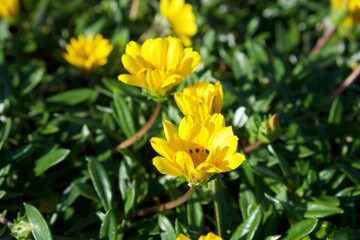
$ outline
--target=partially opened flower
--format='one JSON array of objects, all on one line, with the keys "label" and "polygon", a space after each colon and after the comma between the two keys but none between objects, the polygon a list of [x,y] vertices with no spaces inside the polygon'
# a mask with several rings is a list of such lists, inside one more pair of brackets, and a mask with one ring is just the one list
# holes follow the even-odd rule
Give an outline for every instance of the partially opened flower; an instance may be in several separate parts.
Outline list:
[{"label": "partially opened flower", "polygon": [[166,99],[168,94],[171,89],[185,79],[186,76],[195,71],[200,61],[200,55],[191,48],[184,48],[179,38],[167,37],[163,38],[148,39],[141,45],[133,41],[129,42],[126,47],[125,53],[122,57],[122,62],[125,68],[130,74],[122,74],[118,76],[119,80],[127,84],[143,88],[147,90],[148,96],[158,101],[162,101]]},{"label": "partially opened flower", "polygon": [[19,1],[17,0],[0,0],[0,18],[2,18],[11,21],[18,15],[20,8]]},{"label": "partially opened flower", "polygon": [[220,114],[215,114],[211,116],[209,114],[204,122],[197,121],[193,116],[188,115],[181,120],[178,132],[173,124],[166,120],[163,123],[166,140],[154,136],[150,141],[153,149],[162,156],[157,156],[153,159],[153,163],[160,173],[175,176],[183,176],[188,182],[191,187],[201,186],[207,183],[214,174],[231,171],[235,169],[245,160],[245,156],[237,152],[238,139],[233,133],[231,126],[226,127],[224,117]]},{"label": "partially opened flower", "polygon": [[345,18],[340,23],[345,27],[350,27],[354,26],[356,22],[360,21],[360,1],[358,0],[331,0],[332,9],[337,13],[341,13],[341,12],[345,13]]},{"label": "partially opened flower", "polygon": [[212,115],[215,113],[220,113],[222,106],[224,97],[223,92],[222,86],[219,81],[214,84],[205,82],[196,81],[194,85],[186,87],[182,92],[178,92],[174,95],[176,103],[180,110],[184,115],[191,115],[195,117],[200,121],[204,121],[209,114]]},{"label": "partially opened flower", "polygon": [[90,72],[99,68],[107,63],[109,54],[110,54],[114,46],[110,44],[109,40],[103,38],[102,34],[97,34],[95,37],[91,36],[85,36],[80,34],[78,38],[79,39],[71,38],[70,43],[66,45],[66,51],[63,56],[67,62],[80,69]]},{"label": "partially opened flower", "polygon": [[174,34],[181,39],[185,46],[191,46],[191,38],[197,33],[198,29],[194,13],[193,13],[191,4],[185,3],[185,0],[160,0],[160,14],[166,18],[171,25],[171,29]]}]

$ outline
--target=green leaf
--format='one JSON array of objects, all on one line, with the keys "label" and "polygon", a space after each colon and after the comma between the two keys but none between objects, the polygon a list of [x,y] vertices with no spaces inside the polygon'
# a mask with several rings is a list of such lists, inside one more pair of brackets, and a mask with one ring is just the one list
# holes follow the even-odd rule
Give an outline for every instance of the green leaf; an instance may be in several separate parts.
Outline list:
[{"label": "green leaf", "polygon": [[22,95],[25,95],[29,93],[40,83],[43,78],[45,71],[45,67],[44,67],[42,62],[34,61],[36,62],[33,62],[29,65],[35,65],[30,67],[34,68],[30,70],[32,71],[26,76],[25,80],[22,85],[23,88],[21,92]]},{"label": "green leaf", "polygon": [[1,127],[0,132],[0,150],[2,149],[3,145],[8,137],[9,136],[12,125],[12,121],[11,118],[9,118],[5,121],[7,122]]},{"label": "green leaf", "polygon": [[345,211],[338,207],[340,203],[338,198],[334,197],[327,196],[323,196],[318,198],[313,198],[313,201],[307,202],[306,205],[306,210],[304,214],[305,219],[306,218],[321,218],[337,214],[341,214]]},{"label": "green leaf", "polygon": [[253,239],[254,236],[260,225],[262,218],[262,210],[261,205],[258,205],[250,214],[248,218],[238,227],[234,233],[231,238],[231,240],[238,240],[236,239],[242,240],[244,239],[249,240]]},{"label": "green leaf", "polygon": [[106,212],[105,217],[101,225],[100,232],[100,236],[99,234],[100,239],[107,237],[109,237],[106,239],[112,240],[116,240],[117,238],[117,222],[115,214],[113,210],[111,209],[110,209]]},{"label": "green leaf", "polygon": [[204,220],[203,209],[198,196],[196,193],[193,193],[191,199],[188,200],[187,205],[187,215],[189,230],[189,232],[204,232]]},{"label": "green leaf", "polygon": [[248,58],[244,53],[239,51],[235,51],[232,58],[231,63],[232,69],[235,79],[239,79],[243,76],[245,76],[250,79],[254,79],[253,67]]},{"label": "green leaf", "polygon": [[115,92],[114,93],[114,97],[115,113],[115,117],[121,130],[123,131],[126,136],[126,137],[130,137],[135,134],[136,130],[132,114],[132,110],[130,109],[128,105],[125,101],[120,95]]},{"label": "green leaf", "polygon": [[106,171],[103,166],[99,162],[94,159],[90,158],[87,158],[88,164],[88,170],[95,190],[101,202],[104,209],[107,210],[111,208],[112,204],[112,199],[113,195],[109,178]]},{"label": "green leaf", "polygon": [[58,149],[50,150],[50,151],[35,162],[35,166],[34,171],[36,176],[40,176],[43,173],[48,169],[53,166],[59,163],[65,159],[68,155],[70,152],[70,150],[69,149],[65,149],[62,148]]},{"label": "green leaf", "polygon": [[127,193],[126,196],[124,208],[125,214],[127,217],[129,213],[133,210],[135,206],[136,188],[136,183],[134,180],[131,185],[127,190],[126,193]]},{"label": "green leaf", "polygon": [[307,236],[312,232],[313,232],[317,225],[318,221],[318,219],[305,219],[294,224],[285,234],[283,240],[299,240],[306,236]]},{"label": "green leaf", "polygon": [[164,216],[160,214],[159,213],[158,220],[158,224],[160,228],[163,232],[161,234],[161,239],[164,240],[173,240],[177,238],[174,228],[169,220],[169,219]]},{"label": "green leaf", "polygon": [[93,96],[95,92],[93,89],[87,88],[79,88],[77,89],[73,89],[63,92],[59,93],[48,98],[47,99],[47,103],[54,104],[75,105],[84,102],[88,100]]},{"label": "green leaf", "polygon": [[52,240],[53,238],[49,227],[47,223],[41,214],[34,206],[30,204],[24,203],[25,211],[26,211],[26,215],[29,221],[32,233],[35,240]]},{"label": "green leaf", "polygon": [[344,163],[340,163],[338,164],[339,166],[341,171],[346,174],[346,176],[356,184],[359,185],[360,183],[360,172],[348,166],[348,165]]},{"label": "green leaf", "polygon": [[342,113],[343,109],[342,104],[339,97],[338,97],[334,99],[331,106],[328,118],[328,123],[331,124],[337,124],[341,123],[342,117]]},{"label": "green leaf", "polygon": [[256,208],[257,202],[256,204],[256,199],[253,191],[244,184],[241,184],[240,186],[239,197],[239,203],[243,220],[247,220],[249,218],[249,214]]}]

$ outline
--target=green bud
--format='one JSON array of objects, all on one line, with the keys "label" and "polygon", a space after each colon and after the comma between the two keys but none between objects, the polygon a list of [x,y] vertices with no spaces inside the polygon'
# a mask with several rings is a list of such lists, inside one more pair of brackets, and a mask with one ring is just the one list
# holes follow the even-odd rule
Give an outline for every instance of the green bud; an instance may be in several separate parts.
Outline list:
[{"label": "green bud", "polygon": [[280,128],[279,119],[280,119],[279,114],[273,114],[269,119],[265,119],[261,124],[258,131],[258,139],[265,143],[270,143],[277,139],[279,136],[280,132]]},{"label": "green bud", "polygon": [[9,227],[11,231],[11,235],[15,237],[16,239],[21,240],[31,240],[32,238],[32,234],[30,224],[25,216],[20,216],[20,214],[19,213],[17,219],[15,219],[13,224],[9,226]]}]

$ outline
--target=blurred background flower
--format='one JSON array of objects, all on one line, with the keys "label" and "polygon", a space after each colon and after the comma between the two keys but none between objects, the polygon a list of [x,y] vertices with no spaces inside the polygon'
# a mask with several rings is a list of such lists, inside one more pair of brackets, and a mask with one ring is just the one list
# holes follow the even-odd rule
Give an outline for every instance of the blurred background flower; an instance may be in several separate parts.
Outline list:
[{"label": "blurred background flower", "polygon": [[337,21],[340,21],[340,24],[345,27],[353,27],[360,19],[360,1],[358,0],[331,0],[331,2],[332,8],[335,13],[335,23],[337,23]]},{"label": "blurred background flower", "polygon": [[185,0],[160,0],[160,12],[163,17],[165,17],[170,24],[171,31],[178,37],[179,37],[185,46],[191,46],[192,42],[191,43],[191,38],[197,33],[198,29],[196,22],[195,14],[194,14],[192,9],[192,5],[188,3],[185,3]]},{"label": "blurred background flower", "polygon": [[215,84],[204,82],[196,81],[195,84],[187,87],[181,92],[176,92],[174,96],[176,103],[180,110],[184,115],[191,115],[200,121],[203,122],[209,114],[220,113],[222,106],[224,97],[223,92],[222,86],[220,82],[216,82]]},{"label": "blurred background flower", "polygon": [[79,39],[71,38],[70,43],[66,45],[66,51],[63,56],[67,62],[80,69],[89,72],[93,71],[106,64],[108,59],[108,57],[111,52],[113,47],[108,40],[104,38],[101,34],[97,34],[95,37],[91,36],[85,36],[80,34],[78,38]]},{"label": "blurred background flower", "polygon": [[167,141],[157,137],[153,137],[150,141],[152,146],[157,153],[161,155],[154,158],[153,163],[160,173],[175,176],[183,176],[189,184],[190,187],[204,186],[214,174],[231,171],[237,168],[245,159],[244,155],[236,152],[237,150],[238,139],[233,133],[232,127],[225,127],[225,120],[223,115],[219,114],[215,114],[212,116],[208,115],[207,119],[203,123],[198,121],[191,115],[187,115],[181,120],[178,131],[175,128],[172,123],[166,120],[162,122]]},{"label": "blurred background flower", "polygon": [[17,16],[20,10],[20,5],[18,0],[0,0],[0,18],[7,19],[5,20],[11,21]]},{"label": "blurred background flower", "polygon": [[144,94],[156,101],[162,101],[166,99],[169,91],[175,86],[185,79],[186,76],[195,71],[200,61],[200,54],[190,48],[184,48],[179,38],[167,37],[163,38],[148,39],[141,45],[133,41],[132,41],[127,44],[125,53],[122,57],[122,62],[125,68],[130,74],[122,74],[118,76],[119,80],[127,84],[143,88],[149,91]]}]

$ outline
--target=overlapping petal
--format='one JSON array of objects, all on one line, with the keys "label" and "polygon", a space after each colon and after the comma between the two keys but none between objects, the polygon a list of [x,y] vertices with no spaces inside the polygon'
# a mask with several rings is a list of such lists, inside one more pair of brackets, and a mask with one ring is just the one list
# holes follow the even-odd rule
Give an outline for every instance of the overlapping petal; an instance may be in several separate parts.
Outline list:
[{"label": "overlapping petal", "polygon": [[194,85],[186,87],[182,92],[175,93],[175,99],[176,103],[180,110],[184,115],[190,115],[194,116],[201,121],[204,121],[207,116],[215,113],[219,113],[221,110],[223,102],[223,90],[220,81],[214,84],[205,82],[196,81]]}]

